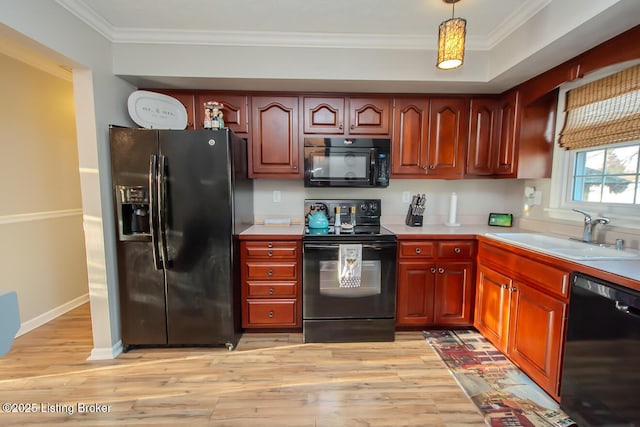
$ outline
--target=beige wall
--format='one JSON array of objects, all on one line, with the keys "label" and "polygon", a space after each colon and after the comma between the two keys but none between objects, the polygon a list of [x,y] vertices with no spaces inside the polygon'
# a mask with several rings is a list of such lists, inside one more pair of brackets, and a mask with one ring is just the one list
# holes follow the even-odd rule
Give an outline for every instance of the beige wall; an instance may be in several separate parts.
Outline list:
[{"label": "beige wall", "polygon": [[70,73],[68,80],[58,77],[0,53],[0,94],[0,194],[2,198],[0,205],[0,267],[2,274],[0,293],[17,290],[22,327],[19,334],[26,332],[79,304],[88,301],[87,268],[85,253],[74,107],[73,86]]}]

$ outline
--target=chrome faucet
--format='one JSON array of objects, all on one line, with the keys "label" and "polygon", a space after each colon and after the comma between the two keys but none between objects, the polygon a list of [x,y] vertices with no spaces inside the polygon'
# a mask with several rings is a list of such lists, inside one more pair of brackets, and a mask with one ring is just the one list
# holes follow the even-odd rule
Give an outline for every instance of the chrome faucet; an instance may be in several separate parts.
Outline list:
[{"label": "chrome faucet", "polygon": [[582,241],[587,242],[592,242],[593,240],[594,226],[598,224],[607,224],[611,221],[605,217],[597,218],[593,218],[588,212],[578,209],[571,209],[584,215],[584,225]]}]

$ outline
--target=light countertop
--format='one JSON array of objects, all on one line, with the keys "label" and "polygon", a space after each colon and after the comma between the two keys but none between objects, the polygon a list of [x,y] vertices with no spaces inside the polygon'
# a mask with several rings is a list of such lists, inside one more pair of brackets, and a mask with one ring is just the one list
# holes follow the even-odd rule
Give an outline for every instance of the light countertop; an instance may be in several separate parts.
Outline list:
[{"label": "light countertop", "polygon": [[[420,227],[411,227],[404,224],[390,224],[384,223],[383,226],[400,238],[454,238],[458,236],[462,238],[475,238],[481,236],[491,239],[490,233],[532,231],[528,230],[521,230],[516,227],[507,228],[484,225],[463,225],[455,227],[433,224],[426,224]],[[624,260],[578,260],[567,258],[561,258],[564,260],[580,266],[586,267],[618,276],[638,282],[640,288],[640,259]],[[302,236],[304,232],[304,227],[301,223],[288,226],[254,225],[241,233],[241,238],[257,237],[270,235],[287,237]],[[534,251],[530,246],[519,245],[515,242],[509,242],[511,245]],[[540,251],[540,253],[550,256],[547,252]],[[496,238],[495,241],[505,242]]]}]

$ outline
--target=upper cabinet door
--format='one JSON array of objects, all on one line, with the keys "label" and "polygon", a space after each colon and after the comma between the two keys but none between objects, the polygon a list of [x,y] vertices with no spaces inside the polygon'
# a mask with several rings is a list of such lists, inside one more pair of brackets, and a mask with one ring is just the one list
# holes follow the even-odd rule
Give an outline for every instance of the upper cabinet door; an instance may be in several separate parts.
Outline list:
[{"label": "upper cabinet door", "polygon": [[341,135],[345,133],[345,98],[341,97],[313,97],[303,96],[303,112],[304,110],[303,129],[305,134],[334,134]]},{"label": "upper cabinet door", "polygon": [[499,101],[494,98],[473,98],[470,104],[470,115],[469,136],[467,156],[466,171],[467,175],[494,175],[494,160],[496,156],[494,149],[499,135],[497,122]]},{"label": "upper cabinet door", "polygon": [[499,134],[495,150],[496,156],[494,164],[495,174],[507,177],[515,177],[517,173],[516,155],[517,143],[519,138],[520,124],[518,93],[517,91],[511,91],[504,96],[500,101],[499,109],[498,113],[500,126]]},{"label": "upper cabinet door", "polygon": [[350,119],[348,133],[351,135],[373,135],[390,136],[391,100],[387,98],[353,97],[349,97],[349,113]]},{"label": "upper cabinet door", "polygon": [[395,175],[405,175],[421,177],[425,176],[427,158],[429,119],[429,98],[399,98],[394,100],[394,121],[392,143],[392,153],[391,172]]},{"label": "upper cabinet door", "polygon": [[196,126],[197,129],[203,129],[204,117],[204,103],[210,101],[216,101],[222,103],[224,106],[222,110],[223,114],[223,118],[226,126],[239,136],[245,137],[249,132],[249,98],[247,95],[235,94],[213,93],[199,93],[197,97],[196,106],[196,115],[197,119]]},{"label": "upper cabinet door", "polygon": [[251,100],[252,106],[251,147],[249,151],[250,177],[255,178],[301,178],[299,153],[298,112],[298,96],[283,96],[279,97],[265,96],[254,96]]},{"label": "upper cabinet door", "polygon": [[468,100],[461,98],[433,98],[430,102],[430,123],[429,136],[428,175],[435,178],[462,178],[464,171],[464,154],[466,149],[468,118]]}]

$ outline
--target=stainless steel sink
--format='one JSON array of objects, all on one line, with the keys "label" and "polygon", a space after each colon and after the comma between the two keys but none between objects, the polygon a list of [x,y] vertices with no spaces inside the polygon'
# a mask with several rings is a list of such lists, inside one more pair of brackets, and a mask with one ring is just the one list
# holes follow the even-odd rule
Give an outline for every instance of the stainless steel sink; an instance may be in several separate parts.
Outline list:
[{"label": "stainless steel sink", "polygon": [[509,243],[552,255],[575,260],[627,260],[640,259],[639,255],[633,252],[606,247],[574,240],[567,238],[535,233],[486,233],[487,236]]}]

